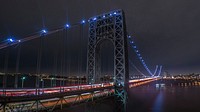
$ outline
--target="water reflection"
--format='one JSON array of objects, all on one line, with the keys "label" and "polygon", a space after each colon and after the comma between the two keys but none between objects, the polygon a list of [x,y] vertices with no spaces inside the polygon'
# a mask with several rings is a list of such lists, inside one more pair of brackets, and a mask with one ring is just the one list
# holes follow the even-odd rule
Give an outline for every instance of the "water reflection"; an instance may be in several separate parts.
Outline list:
[{"label": "water reflection", "polygon": [[154,104],[153,108],[153,112],[163,112],[163,108],[164,96],[163,97],[164,94],[161,90],[157,97]]},{"label": "water reflection", "polygon": [[200,99],[199,94],[200,96],[200,86],[179,86],[171,83],[157,82],[156,83],[152,83],[148,85],[137,87],[130,89],[129,94],[130,94],[129,98],[128,107],[128,112],[200,112],[200,102],[199,104]]},{"label": "water reflection", "polygon": [[157,89],[161,89],[165,88],[165,84],[161,83],[162,84],[155,84],[155,85]]}]

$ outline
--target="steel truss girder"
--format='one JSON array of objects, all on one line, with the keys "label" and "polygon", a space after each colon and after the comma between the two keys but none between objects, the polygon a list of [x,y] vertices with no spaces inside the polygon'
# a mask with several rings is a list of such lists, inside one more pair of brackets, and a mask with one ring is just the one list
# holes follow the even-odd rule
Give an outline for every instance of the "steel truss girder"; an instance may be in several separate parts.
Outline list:
[{"label": "steel truss girder", "polygon": [[98,100],[98,97],[100,100],[100,97],[105,97],[113,95],[113,90],[111,89],[104,89],[106,90],[101,90],[98,92],[89,92],[87,97],[85,94],[77,94],[77,95],[72,97],[70,96],[65,96],[57,98],[57,99],[52,105],[48,106],[45,105],[46,101],[47,102],[49,101],[40,100],[24,102],[16,103],[10,103],[0,104],[0,112],[9,112],[18,111],[22,112],[33,111],[43,111],[52,112],[56,110],[54,109],[63,109],[63,106],[72,106],[76,105],[80,103],[85,103]]},{"label": "steel truss girder", "polygon": [[121,112],[125,112],[126,110],[127,95],[128,87],[129,74],[128,71],[128,57],[127,38],[126,29],[124,13],[122,10],[117,10],[111,12],[93,17],[89,19],[89,30],[88,51],[88,60],[87,67],[88,79],[88,83],[91,84],[95,83],[98,81],[99,69],[99,47],[103,40],[107,39],[111,41],[113,43],[114,47],[114,83],[116,100],[121,106],[120,105],[121,111],[120,109],[115,111]]}]

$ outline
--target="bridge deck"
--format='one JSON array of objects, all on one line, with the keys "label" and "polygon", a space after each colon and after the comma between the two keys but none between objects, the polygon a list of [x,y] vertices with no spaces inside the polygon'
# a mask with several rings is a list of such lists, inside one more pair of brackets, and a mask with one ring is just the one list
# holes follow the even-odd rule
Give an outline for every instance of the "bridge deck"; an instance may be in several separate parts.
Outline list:
[{"label": "bridge deck", "polygon": [[[24,95],[22,93],[20,96],[20,90],[22,90],[24,89],[11,90],[8,89],[6,94],[9,96],[0,96],[0,102],[1,104],[6,103],[23,102],[31,101],[42,100],[54,98],[59,98],[67,96],[78,95],[80,95],[86,93],[94,93],[96,91],[112,90],[114,88],[112,83],[108,83],[110,84],[106,84],[103,86],[100,84],[96,84],[92,86],[84,85],[80,86],[82,88],[76,88],[79,87],[79,86],[67,87],[63,87],[63,89],[60,93],[60,88],[45,88],[41,90],[43,90],[43,94],[36,95],[32,93],[36,92],[35,91],[35,89],[25,90],[25,88],[24,91],[29,91],[29,93]],[[158,79],[156,78],[144,78],[146,79],[142,79],[130,80],[129,83],[130,83],[130,87],[133,87],[150,82]],[[14,92],[19,92],[19,94],[16,95],[16,94],[12,96],[12,95],[10,94]],[[51,91],[51,93],[47,93],[50,91]],[[72,89],[69,89],[70,88]]]}]

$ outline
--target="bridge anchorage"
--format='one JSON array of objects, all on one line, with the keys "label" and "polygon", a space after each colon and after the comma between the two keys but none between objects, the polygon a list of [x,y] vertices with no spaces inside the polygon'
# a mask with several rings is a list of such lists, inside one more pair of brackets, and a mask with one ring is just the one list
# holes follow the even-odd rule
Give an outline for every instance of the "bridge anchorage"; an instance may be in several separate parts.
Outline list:
[{"label": "bridge anchorage", "polygon": [[115,112],[126,112],[127,95],[129,78],[128,58],[127,37],[126,31],[125,16],[123,10],[117,10],[111,12],[96,16],[89,19],[89,29],[88,60],[87,70],[88,76],[88,83],[91,84],[98,82],[98,76],[100,73],[100,59],[99,61],[100,56],[99,51],[100,53],[100,48],[99,46],[105,41],[103,40],[107,40],[111,41],[114,47],[114,93],[116,105],[115,110],[116,108]]}]

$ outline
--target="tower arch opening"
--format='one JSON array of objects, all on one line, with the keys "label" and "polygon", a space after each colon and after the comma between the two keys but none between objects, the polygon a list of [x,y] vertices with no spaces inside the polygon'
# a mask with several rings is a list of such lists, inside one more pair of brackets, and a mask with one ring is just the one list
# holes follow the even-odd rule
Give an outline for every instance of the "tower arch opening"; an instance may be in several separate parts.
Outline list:
[{"label": "tower arch opening", "polygon": [[95,51],[96,51],[95,56],[96,59],[95,64],[96,62],[95,66],[96,70],[95,72],[96,76],[95,77],[96,83],[100,83],[113,82],[114,72],[114,45],[112,41],[108,39],[103,39],[97,43]]}]

